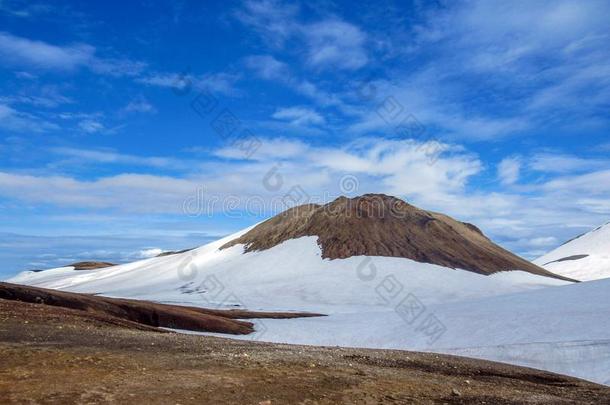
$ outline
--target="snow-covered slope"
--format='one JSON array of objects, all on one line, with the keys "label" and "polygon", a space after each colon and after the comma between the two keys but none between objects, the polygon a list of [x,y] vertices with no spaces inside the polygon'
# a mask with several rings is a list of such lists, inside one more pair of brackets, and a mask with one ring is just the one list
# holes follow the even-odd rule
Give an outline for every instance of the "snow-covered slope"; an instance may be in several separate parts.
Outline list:
[{"label": "snow-covered slope", "polygon": [[293,238],[267,250],[245,253],[243,244],[220,250],[220,246],[249,230],[244,231],[188,252],[98,270],[80,271],[64,268],[38,272],[25,272],[8,281],[50,288],[209,307],[230,307],[241,305],[253,310],[312,311],[326,313],[329,317],[286,320],[257,320],[257,335],[244,337],[279,342],[440,351],[527,365],[610,384],[610,281],[575,285],[565,281],[519,271],[501,272],[487,276],[396,257],[355,256],[344,259],[323,259],[315,237]]},{"label": "snow-covered slope", "polygon": [[593,230],[570,241],[534,261],[537,264],[556,274],[583,281],[601,279],[610,277],[610,222]]},{"label": "snow-covered slope", "polygon": [[[67,267],[37,272],[24,272],[7,281],[42,287],[89,293],[154,300],[176,303],[195,303],[231,306],[241,299],[251,308],[321,311],[329,308],[384,307],[384,301],[376,290],[376,283],[387,277],[417,292],[417,297],[427,303],[450,302],[570,283],[519,271],[499,273],[489,276],[422,263],[402,258],[360,256],[333,260],[323,259],[315,237],[306,237],[290,240],[268,250],[244,253],[242,244],[221,251],[217,248],[232,236],[182,254],[148,259],[132,263],[97,270],[79,271]],[[232,293],[230,298],[219,293],[221,288]],[[223,283],[215,291],[213,282]]]}]

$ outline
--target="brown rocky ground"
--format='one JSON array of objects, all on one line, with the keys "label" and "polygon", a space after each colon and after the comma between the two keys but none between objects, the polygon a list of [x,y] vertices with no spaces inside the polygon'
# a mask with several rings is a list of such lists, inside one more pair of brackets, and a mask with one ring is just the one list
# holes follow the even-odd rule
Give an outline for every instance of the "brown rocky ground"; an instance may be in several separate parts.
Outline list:
[{"label": "brown rocky ground", "polygon": [[113,263],[108,262],[90,261],[84,261],[82,262],[78,262],[67,265],[66,267],[72,266],[76,270],[90,270],[104,268],[114,266],[116,265]]},{"label": "brown rocky ground", "polygon": [[236,309],[228,310],[209,309],[196,307],[172,305],[140,300],[113,298],[88,294],[75,293],[8,283],[0,282],[0,299],[42,304],[44,305],[79,310],[96,316],[97,319],[106,318],[110,322],[117,324],[132,322],[142,325],[205,332],[211,332],[233,334],[249,334],[254,332],[253,324],[239,319],[247,319],[266,318],[283,319],[303,317],[323,316],[319,314],[292,312],[259,312]]},{"label": "brown rocky ground", "polygon": [[[91,270],[115,266],[116,264],[108,262],[94,261],[83,261],[81,262],[77,262],[65,265],[64,267],[72,267],[76,270]],[[44,271],[44,269],[33,269],[29,271],[37,272]]]},{"label": "brown rocky ground", "polygon": [[530,369],[459,357],[398,351],[347,349],[271,344],[162,332],[153,328],[72,309],[0,299],[0,403],[58,403],[235,404],[396,404],[419,403],[484,404],[527,403],[531,404],[610,403],[610,389],[585,381]]},{"label": "brown rocky ground", "polygon": [[539,275],[574,281],[550,272],[504,249],[491,241],[474,225],[458,221],[446,215],[420,209],[397,198],[381,194],[367,194],[354,198],[340,197],[326,205],[306,204],[289,209],[258,225],[245,234],[221,247],[225,248],[238,244],[244,244],[246,251],[265,250],[291,239],[307,236],[316,236],[324,258],[335,259],[364,255],[408,258],[419,262],[435,264],[451,268],[458,268],[486,275],[505,270],[520,270]]}]

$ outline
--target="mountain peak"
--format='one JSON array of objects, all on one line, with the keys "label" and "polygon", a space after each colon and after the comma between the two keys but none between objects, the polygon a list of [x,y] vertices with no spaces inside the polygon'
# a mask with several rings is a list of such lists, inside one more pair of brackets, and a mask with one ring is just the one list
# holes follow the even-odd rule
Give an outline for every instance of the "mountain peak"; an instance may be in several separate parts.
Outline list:
[{"label": "mountain peak", "polygon": [[474,225],[458,221],[448,216],[418,208],[398,198],[383,194],[366,194],[353,198],[342,196],[325,205],[307,204],[291,208],[260,224],[241,236],[223,245],[221,249],[244,243],[246,252],[269,249],[285,241],[306,236],[317,236],[323,259],[342,259],[354,256],[379,256],[408,258],[420,262],[472,271],[481,274],[488,274],[509,270],[521,270],[540,275],[561,278],[505,250],[491,241]]},{"label": "mountain peak", "polygon": [[582,281],[586,281],[610,277],[610,237],[610,223],[607,223],[569,240],[550,252],[535,260],[535,263],[555,273]]}]

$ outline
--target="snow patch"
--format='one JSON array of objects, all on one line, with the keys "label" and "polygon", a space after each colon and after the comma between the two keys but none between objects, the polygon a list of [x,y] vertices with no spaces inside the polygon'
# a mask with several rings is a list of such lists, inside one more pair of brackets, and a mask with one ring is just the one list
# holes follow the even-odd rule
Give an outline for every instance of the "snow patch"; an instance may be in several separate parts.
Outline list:
[{"label": "snow patch", "polygon": [[595,229],[568,242],[534,261],[537,264],[554,273],[578,280],[585,281],[601,279],[610,277],[610,223]]}]

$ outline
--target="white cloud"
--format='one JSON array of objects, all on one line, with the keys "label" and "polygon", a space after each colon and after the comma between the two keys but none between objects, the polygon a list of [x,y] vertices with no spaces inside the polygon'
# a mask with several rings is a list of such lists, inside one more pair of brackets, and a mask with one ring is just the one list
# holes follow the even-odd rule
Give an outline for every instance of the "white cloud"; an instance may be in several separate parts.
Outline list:
[{"label": "white cloud", "polygon": [[251,27],[260,34],[265,42],[276,48],[281,48],[290,39],[295,39],[304,43],[306,48],[305,58],[309,66],[318,69],[340,69],[353,70],[363,67],[368,61],[366,47],[367,35],[357,26],[336,17],[317,21],[304,23],[299,21],[299,10],[298,6],[284,4],[273,0],[263,0],[259,1],[249,0],[244,2],[244,7],[236,12],[236,17],[243,23]]},{"label": "white cloud", "polygon": [[124,59],[110,58],[99,58],[95,57],[88,66],[88,68],[95,73],[113,76],[126,76],[133,77],[137,76],[143,72],[147,65],[146,63]]},{"label": "white cloud", "polygon": [[466,51],[473,62],[483,69],[512,68],[515,64],[528,62],[526,57],[577,48],[587,45],[583,40],[587,38],[591,39],[607,32],[605,14],[609,8],[607,2],[594,0],[584,3],[579,3],[567,0],[554,1],[550,0],[534,2],[524,0],[503,4],[490,3],[484,0],[477,0],[468,2],[453,3],[428,13],[426,22],[416,28],[417,41],[422,47],[445,40],[459,52]]},{"label": "white cloud", "polygon": [[[591,172],[578,176],[561,176],[545,182],[519,185],[511,194],[499,187],[488,191],[475,191],[469,184],[486,170],[478,158],[457,146],[443,145],[437,162],[431,164],[420,142],[364,138],[340,147],[317,147],[310,144],[297,143],[286,158],[274,157],[272,151],[276,149],[271,143],[267,152],[255,160],[277,170],[284,182],[283,192],[290,185],[302,185],[306,191],[314,195],[322,190],[326,193],[326,200],[342,193],[337,182],[345,174],[355,175],[358,180],[358,189],[354,194],[382,192],[399,196],[420,207],[446,213],[459,219],[477,224],[492,238],[513,251],[521,252],[531,258],[578,233],[605,221],[610,212],[610,189],[602,186],[610,183],[605,172]],[[519,178],[515,167],[520,166],[518,158],[507,158],[505,179],[516,182]],[[223,157],[244,159],[237,149],[224,150]],[[260,172],[260,165],[249,166],[250,178],[258,179],[254,173]],[[592,196],[583,200],[582,195]]]},{"label": "white cloud", "polygon": [[192,81],[192,75],[188,74],[168,73],[159,73],[157,74],[153,74],[143,77],[136,79],[136,81],[144,84],[161,87],[174,88],[181,90],[187,85],[189,81]]},{"label": "white cloud", "polygon": [[280,83],[300,94],[312,100],[319,105],[324,107],[335,106],[342,110],[348,109],[348,107],[339,96],[338,94],[322,90],[315,84],[308,80],[295,78],[286,64],[269,55],[256,55],[245,58],[245,63],[248,68],[255,72],[258,77]]},{"label": "white cloud", "polygon": [[22,4],[24,3],[2,0],[4,1],[0,1],[0,12],[3,12],[15,17],[24,18],[31,18],[51,12],[54,8],[50,5],[38,3],[26,4]]},{"label": "white cloud", "polygon": [[591,197],[610,193],[610,169],[606,169],[578,175],[569,175],[553,179],[545,183],[543,187],[546,191],[557,193],[565,193],[576,196],[586,195]]},{"label": "white cloud", "polygon": [[[309,145],[301,141],[283,138],[274,138],[270,139],[261,139],[261,144],[254,154],[250,155],[251,160],[270,162],[277,160],[295,159],[306,155],[310,149]],[[244,159],[244,151],[238,147],[232,146],[227,146],[214,151],[214,155],[220,157],[228,159]]]},{"label": "white cloud", "polygon": [[0,96],[0,102],[8,104],[18,104],[31,105],[37,107],[54,108],[63,104],[70,104],[75,101],[71,98],[66,96],[61,93],[57,86],[47,85],[31,89],[24,89],[15,94],[7,96]]},{"label": "white cloud", "polygon": [[[201,226],[190,223],[193,219],[186,216],[170,222],[155,216],[148,216],[144,219],[128,215],[100,216],[90,213],[86,215],[44,215],[44,220],[54,225],[52,235],[41,232],[34,235],[22,234],[22,228],[15,232],[0,232],[0,247],[4,264],[0,277],[8,277],[10,273],[34,268],[45,269],[57,267],[84,260],[97,260],[121,263],[142,259],[141,253],[157,245],[167,250],[176,250],[205,244],[231,232],[236,228],[222,229],[214,229],[215,234],[205,234],[200,232]],[[100,236],[99,231],[108,225],[112,223],[112,233]],[[43,221],[43,216],[35,218]]]},{"label": "white cloud", "polygon": [[364,178],[369,177],[371,191],[382,188],[391,194],[435,200],[443,200],[453,194],[462,192],[469,178],[480,172],[482,167],[480,161],[474,156],[464,153],[452,153],[449,145],[436,144],[406,140],[388,140],[371,138],[360,140],[341,150],[331,149],[315,151],[312,158],[318,165],[356,174]]},{"label": "white cloud", "polygon": [[59,126],[54,123],[45,120],[35,115],[17,110],[5,104],[0,103],[0,128],[15,132],[25,132],[42,133],[59,129]]},{"label": "white cloud", "polygon": [[326,121],[320,114],[313,110],[308,108],[295,106],[295,107],[280,108],[273,113],[272,117],[276,119],[290,122],[293,125],[299,126],[318,125],[323,125]]},{"label": "white cloud", "polygon": [[91,119],[88,119],[78,122],[78,126],[83,132],[91,134],[101,132],[105,130],[105,126],[100,122],[96,120]]},{"label": "white cloud", "polygon": [[511,185],[515,183],[519,180],[522,163],[520,158],[516,157],[512,157],[510,158],[506,158],[501,161],[498,166],[498,177],[500,181],[503,185]]},{"label": "white cloud", "polygon": [[[82,181],[74,178],[62,176],[37,176],[6,173],[0,173],[0,183],[3,195],[17,199],[70,207],[78,207],[94,209],[105,208],[119,209],[124,212],[137,212],[141,213],[152,212],[180,212],[181,203],[192,191],[197,189],[197,183],[185,180],[161,176],[131,174],[127,173],[91,181]],[[18,192],[21,186],[22,193]],[[53,194],[47,191],[54,190]]]},{"label": "white cloud", "polygon": [[0,54],[5,62],[9,62],[16,65],[27,66],[32,66],[36,68],[63,70],[73,70],[76,68],[90,63],[94,56],[95,48],[86,44],[77,44],[65,46],[56,46],[44,42],[14,36],[5,32],[0,32]]},{"label": "white cloud", "polygon": [[245,58],[245,62],[246,66],[256,72],[259,77],[268,80],[278,80],[282,81],[287,79],[289,74],[287,65],[270,55],[252,55]]},{"label": "white cloud", "polygon": [[339,95],[332,92],[329,92],[322,89],[315,84],[307,80],[298,81],[292,80],[289,84],[289,86],[299,93],[309,98],[321,106],[325,107],[334,106],[345,112],[347,112],[351,107],[346,104]]},{"label": "white cloud", "polygon": [[[603,107],[610,102],[610,72],[608,62],[610,51],[606,44],[610,39],[606,16],[610,11],[610,3],[596,0],[583,3],[566,0],[554,1],[518,1],[500,4],[483,0],[465,2],[452,2],[436,8],[427,8],[420,24],[415,26],[412,33],[413,41],[409,48],[412,55],[432,48],[435,52],[434,64],[442,67],[447,79],[433,81],[443,93],[439,99],[445,105],[472,105],[471,99],[480,95],[482,90],[502,94],[502,101],[486,98],[502,110],[502,117],[527,124],[532,122],[547,123],[552,115],[556,130],[560,125],[572,125],[576,121],[580,130],[589,122],[593,123],[598,119],[590,114],[592,109]],[[508,128],[508,133],[517,133],[524,128]],[[458,89],[457,97],[451,91],[453,87]]]},{"label": "white cloud", "polygon": [[116,163],[164,168],[184,169],[181,174],[169,176],[127,173],[85,180],[67,176],[54,176],[49,173],[37,175],[6,172],[0,173],[0,194],[5,198],[28,203],[42,203],[64,207],[144,214],[148,213],[183,214],[185,200],[205,205],[216,200],[216,205],[202,207],[204,211],[223,212],[228,218],[242,218],[244,210],[260,208],[261,215],[269,216],[286,206],[276,203],[294,187],[298,186],[308,194],[313,202],[327,201],[347,192],[341,189],[340,180],[346,173],[356,177],[358,185],[350,196],[371,192],[396,195],[422,208],[445,213],[480,226],[488,235],[508,248],[531,256],[590,227],[605,222],[610,214],[610,173],[606,170],[588,172],[578,175],[559,175],[548,181],[527,184],[522,181],[508,192],[499,187],[486,191],[474,190],[472,185],[486,170],[477,156],[456,145],[441,144],[436,159],[431,160],[425,143],[378,138],[361,138],[340,146],[323,146],[285,138],[262,138],[262,147],[248,160],[237,146],[209,151],[217,158],[197,165],[178,165],[170,158],[136,156],[109,151],[55,150],[59,155],[112,164]]},{"label": "white cloud", "polygon": [[549,247],[557,244],[558,242],[557,238],[552,236],[548,237],[540,237],[534,238],[528,241],[529,245],[533,247]]},{"label": "white cloud", "polygon": [[84,66],[97,73],[118,76],[126,75],[131,76],[138,74],[145,67],[145,63],[113,58],[100,58],[95,55],[96,51],[94,47],[88,44],[80,43],[62,46],[50,44],[46,42],[15,36],[6,32],[0,32],[0,56],[3,64],[44,70],[73,71]]},{"label": "white cloud", "polygon": [[136,98],[128,103],[121,111],[124,113],[144,113],[153,114],[157,112],[156,108],[145,99],[143,98]]},{"label": "white cloud", "polygon": [[311,66],[326,69],[343,69],[352,70],[357,69],[365,65],[368,61],[367,53],[365,49],[366,35],[355,25],[339,20],[327,20],[303,26],[301,29],[308,45],[308,62]]},{"label": "white cloud", "polygon": [[143,259],[155,257],[162,253],[163,251],[162,249],[158,248],[147,248],[149,249],[144,249],[136,253],[138,258],[143,258]]},{"label": "white cloud", "polygon": [[192,88],[201,89],[206,89],[217,93],[221,93],[227,95],[234,95],[239,94],[233,85],[239,80],[239,75],[222,72],[204,75],[199,75],[188,73],[155,73],[135,79],[137,82],[153,86],[173,89],[177,91],[186,91]]},{"label": "white cloud", "polygon": [[[305,181],[310,184],[314,192],[324,191],[329,195],[340,195],[339,183],[332,183],[346,173],[358,176],[362,189],[358,192],[387,192],[391,194],[422,198],[448,200],[452,194],[462,192],[469,178],[479,172],[483,166],[475,156],[455,151],[448,145],[434,145],[412,141],[400,141],[377,138],[364,138],[340,147],[317,147],[297,141],[263,139],[262,148],[249,158],[259,164],[267,164],[267,170],[279,163],[284,177],[291,180],[292,184],[300,184]],[[223,148],[220,156],[243,160],[245,155],[237,147]]]},{"label": "white cloud", "polygon": [[163,168],[183,168],[195,166],[195,162],[189,160],[161,157],[140,156],[120,153],[110,150],[99,150],[83,149],[64,147],[52,148],[50,152],[63,156],[75,159],[67,162],[72,164],[77,163],[81,164],[92,163],[115,164],[122,164],[144,166]]},{"label": "white cloud", "polygon": [[195,82],[195,86],[209,89],[211,91],[227,95],[238,95],[238,91],[235,87],[235,83],[241,78],[240,74],[222,72],[209,74],[199,77]]},{"label": "white cloud", "polygon": [[21,71],[17,71],[19,72],[15,72],[15,76],[20,79],[30,80],[34,80],[37,79],[37,76],[29,72]]},{"label": "white cloud", "polygon": [[[480,171],[480,164],[476,158],[463,154],[441,156],[435,164],[430,164],[424,150],[417,143],[371,139],[365,139],[343,147],[332,148],[315,146],[285,139],[263,139],[263,147],[247,162],[237,153],[239,148],[224,148],[215,153],[226,161],[204,164],[199,171],[187,177],[175,177],[127,173],[88,181],[62,176],[37,176],[8,173],[0,174],[0,189],[4,195],[14,198],[69,206],[118,208],[126,211],[147,212],[178,212],[182,202],[203,186],[212,195],[220,197],[234,195],[246,198],[256,196],[266,199],[283,196],[291,185],[299,185],[320,198],[342,194],[338,180],[344,173],[359,176],[364,191],[387,191],[401,195],[420,196],[427,195],[431,198],[440,198],[462,191],[468,178]],[[55,151],[60,154],[111,163],[125,163],[163,166],[172,163],[160,158],[146,158],[100,151],[75,150],[63,148]],[[285,186],[281,193],[265,188],[265,179],[276,164]],[[45,193],[49,189],[56,190],[52,195]]]},{"label": "white cloud", "polygon": [[296,27],[295,17],[299,10],[298,5],[291,5],[274,0],[264,0],[258,1],[252,0],[248,0],[243,3],[243,9],[235,11],[235,16],[243,23],[250,26],[260,34],[267,43],[273,46],[278,47],[282,46],[287,39],[292,35]]},{"label": "white cloud", "polygon": [[542,172],[551,173],[573,173],[592,170],[610,166],[610,161],[599,159],[587,159],[575,156],[563,154],[541,153],[533,156],[530,160],[529,165],[531,169]]},{"label": "white cloud", "polygon": [[581,198],[577,199],[575,203],[586,211],[601,214],[610,217],[610,201],[602,195],[602,198]]},{"label": "white cloud", "polygon": [[61,112],[57,114],[57,117],[63,120],[81,120],[90,119],[94,120],[103,117],[103,112],[94,112],[90,113],[84,112]]},{"label": "white cloud", "polygon": [[[424,128],[425,136],[442,136],[452,139],[464,140],[464,139],[481,141],[501,138],[522,131],[531,125],[528,117],[519,116],[511,117],[478,113],[461,100],[464,93],[461,89],[456,89],[446,69],[433,66],[428,66],[407,76],[400,77],[393,81],[383,80],[376,80],[368,84],[376,89],[369,108],[358,110],[359,119],[350,126],[350,130],[359,134],[375,131],[396,135],[395,128],[403,122],[416,120]],[[390,105],[391,109],[383,106]]]}]

